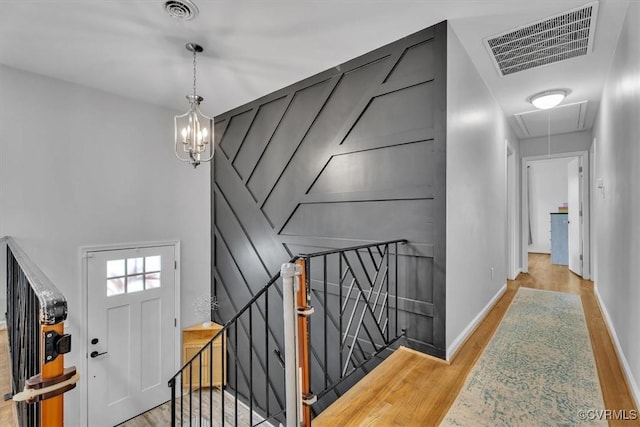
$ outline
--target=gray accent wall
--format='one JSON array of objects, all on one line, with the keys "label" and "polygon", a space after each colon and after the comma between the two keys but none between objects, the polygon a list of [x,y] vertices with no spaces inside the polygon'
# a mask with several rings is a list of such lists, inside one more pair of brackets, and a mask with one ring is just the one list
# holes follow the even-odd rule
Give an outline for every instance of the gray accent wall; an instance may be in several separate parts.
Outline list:
[{"label": "gray accent wall", "polygon": [[[446,48],[447,26],[443,22],[216,117],[215,125],[218,147],[212,170],[213,291],[220,301],[219,321],[226,321],[256,293],[293,255],[405,237],[410,243],[400,250],[399,324],[407,331],[407,345],[440,357],[445,356],[445,282]],[[276,312],[280,303],[271,301]]]}]

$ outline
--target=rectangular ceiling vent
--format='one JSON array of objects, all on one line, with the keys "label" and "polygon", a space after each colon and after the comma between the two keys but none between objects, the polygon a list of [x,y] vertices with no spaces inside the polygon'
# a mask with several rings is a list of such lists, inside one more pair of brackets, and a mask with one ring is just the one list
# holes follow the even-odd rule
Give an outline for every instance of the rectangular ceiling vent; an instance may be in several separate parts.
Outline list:
[{"label": "rectangular ceiling vent", "polygon": [[507,32],[485,39],[485,44],[488,49],[496,67],[501,75],[507,75],[533,68],[550,64],[575,57],[585,55],[591,52],[594,38],[598,1],[583,6]]}]

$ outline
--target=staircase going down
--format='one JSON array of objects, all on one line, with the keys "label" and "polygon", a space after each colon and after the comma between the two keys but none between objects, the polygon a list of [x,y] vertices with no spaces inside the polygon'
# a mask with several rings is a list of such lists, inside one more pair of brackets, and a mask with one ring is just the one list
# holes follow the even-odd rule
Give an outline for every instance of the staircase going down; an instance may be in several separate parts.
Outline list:
[{"label": "staircase going down", "polygon": [[[298,255],[282,266],[285,274],[277,273],[234,316],[224,323],[223,328],[170,379],[171,399],[171,425],[215,426],[230,425],[310,425],[312,420],[397,348],[404,334],[398,319],[398,249],[407,240],[394,240],[384,242]],[[222,366],[224,378],[215,378],[213,366]]]}]

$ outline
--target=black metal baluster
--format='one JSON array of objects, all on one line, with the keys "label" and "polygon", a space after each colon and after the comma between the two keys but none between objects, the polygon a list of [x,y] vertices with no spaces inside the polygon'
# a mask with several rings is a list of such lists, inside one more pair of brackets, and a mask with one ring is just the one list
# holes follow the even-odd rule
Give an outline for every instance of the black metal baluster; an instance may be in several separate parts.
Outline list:
[{"label": "black metal baluster", "polygon": [[[32,365],[33,355],[31,351],[25,351],[25,349],[33,348],[33,336],[30,329],[28,320],[32,313],[31,303],[32,303],[31,299],[24,285],[24,280],[21,275],[19,278],[23,302],[25,309],[23,317],[20,320],[19,326],[22,335],[20,341],[24,341],[24,344],[20,346],[20,359],[21,371],[24,372],[25,377],[20,379],[20,388],[24,387],[24,381],[28,376],[32,369]],[[33,420],[33,412],[28,405],[22,404],[27,420]]]},{"label": "black metal baluster", "polygon": [[[39,320],[40,316],[40,306],[38,298],[28,282],[25,280],[33,300],[33,306],[34,310],[32,318],[34,343],[34,367],[31,375],[36,375],[40,373],[40,351],[41,341],[40,339],[41,329]],[[37,404],[34,408],[35,415],[34,418],[37,424],[41,424],[41,405]]]},{"label": "black metal baluster", "polygon": [[250,419],[249,426],[253,426],[253,339],[252,334],[253,330],[252,321],[253,323],[252,308],[254,306],[249,306],[249,343],[250,341],[249,350],[249,408],[250,412],[249,415]]},{"label": "black metal baluster", "polygon": [[171,390],[171,426],[174,427],[176,426],[176,421],[175,416],[176,412],[176,399],[175,392],[176,394],[175,385],[175,377],[169,381],[169,383]]},{"label": "black metal baluster", "polygon": [[[223,374],[223,379],[226,373],[227,364],[226,345],[226,336],[222,335],[222,341],[221,352],[223,360]],[[225,426],[225,394],[224,389],[226,385],[221,386],[221,426]],[[213,419],[212,424],[213,426]]]},{"label": "black metal baluster", "polygon": [[189,365],[189,418],[189,425],[192,426],[193,420],[192,410],[193,388],[192,383],[193,385],[193,378],[192,373],[193,361],[191,361]]},{"label": "black metal baluster", "polygon": [[269,298],[268,300],[269,293],[269,289],[265,293],[265,358],[265,363],[266,379],[265,383],[266,415],[268,419],[270,415],[269,378],[269,367],[270,363],[269,352]]},{"label": "black metal baluster", "polygon": [[339,319],[339,351],[340,355],[339,362],[339,372],[340,378],[342,378],[343,366],[343,345],[344,345],[342,337],[343,325],[342,293],[342,268],[343,270],[342,261],[342,253],[338,252],[339,264],[339,273],[338,277],[339,291],[339,299],[338,303]]},{"label": "black metal baluster", "polygon": [[327,292],[327,255],[323,255],[323,297],[324,305],[323,309],[324,317],[323,321],[324,325],[323,327],[324,337],[324,360],[325,370],[324,374],[325,378],[325,389],[328,388],[329,378],[328,372],[329,370],[328,359],[327,336],[327,325],[328,315],[327,311],[328,307]]},{"label": "black metal baluster", "polygon": [[397,338],[398,334],[398,313],[399,309],[398,302],[398,244],[396,241],[395,246],[395,335]]},{"label": "black metal baluster", "polygon": [[[213,425],[213,405],[212,401],[213,399],[214,369],[215,365],[214,364],[214,349],[215,349],[213,341],[210,346],[209,357],[209,416],[210,424]],[[222,385],[221,390],[222,392]]]},{"label": "black metal baluster", "polygon": [[184,391],[184,370],[180,370],[180,378],[181,390],[182,388],[180,395],[180,426],[183,427],[184,425],[183,415],[184,411],[184,405],[183,401]]},{"label": "black metal baluster", "polygon": [[[25,320],[25,331],[30,338],[30,342],[29,347],[24,349],[30,361],[28,365],[28,369],[25,381],[32,376],[37,375],[40,371],[40,351],[39,353],[41,331],[39,319],[39,302],[31,286],[23,272],[22,276],[24,289],[28,299],[29,310]],[[34,405],[28,405],[31,413],[30,417],[33,421],[35,425],[40,423],[40,416],[39,412],[40,404]]]},{"label": "black metal baluster", "polygon": [[202,418],[202,388],[203,382],[202,357],[202,351],[200,351],[199,354],[199,381],[198,394],[199,400],[198,404],[199,424],[197,425],[201,426]]},{"label": "black metal baluster", "polygon": [[[312,283],[311,274],[311,257],[304,257],[305,278],[305,282],[300,284],[306,288],[305,294],[306,298],[304,309],[305,309],[311,306],[311,281]],[[306,365],[310,371],[310,366],[311,349],[312,337],[311,316],[305,316],[302,321],[306,323],[307,335],[306,339],[307,345],[307,360],[301,361],[301,365]],[[309,371],[309,388],[311,385],[311,376]],[[302,357],[302,354],[299,356]]]},{"label": "black metal baluster", "polygon": [[238,327],[239,326],[235,325],[234,334],[235,338],[234,339],[234,353],[235,373],[234,377],[235,381],[235,385],[234,389],[235,393],[234,408],[235,412],[234,413],[235,426],[239,425],[238,424],[238,343]]},{"label": "black metal baluster", "polygon": [[390,303],[389,296],[389,260],[389,244],[386,244],[384,253],[386,256],[386,271],[385,275],[386,285],[386,301],[385,299],[386,307],[386,320],[387,324],[386,331],[386,344],[390,343],[389,342],[389,329],[390,331],[389,308]]}]

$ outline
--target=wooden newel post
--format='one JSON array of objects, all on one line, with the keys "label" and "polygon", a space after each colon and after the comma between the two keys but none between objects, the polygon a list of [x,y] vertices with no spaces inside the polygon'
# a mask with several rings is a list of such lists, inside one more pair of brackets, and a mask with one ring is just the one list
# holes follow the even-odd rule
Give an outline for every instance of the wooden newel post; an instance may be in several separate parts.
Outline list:
[{"label": "wooden newel post", "polygon": [[307,259],[298,259],[295,264],[299,265],[302,272],[300,278],[300,286],[297,295],[298,327],[298,357],[301,377],[300,380],[301,385],[300,389],[303,401],[302,410],[302,421],[304,427],[311,427],[311,403],[308,402],[311,398],[310,383],[309,354],[309,341],[308,316],[313,312],[309,305],[309,301],[307,274]]},{"label": "wooden newel post", "polygon": [[[64,372],[64,356],[61,354],[51,361],[45,359],[52,356],[45,356],[46,338],[48,333],[56,333],[61,336],[64,334],[64,322],[53,325],[41,325],[41,336],[40,355],[41,365],[41,380],[46,383],[48,381],[62,376]],[[64,422],[64,401],[63,394],[58,395],[41,401],[41,427],[62,427]]]},{"label": "wooden newel post", "polygon": [[62,427],[64,423],[64,406],[63,393],[74,388],[79,379],[75,366],[64,368],[64,354],[69,352],[71,348],[71,336],[64,334],[64,325],[62,321],[53,325],[41,324],[40,329],[40,373],[26,380],[24,390],[14,395],[13,400],[19,402],[23,401],[31,404],[40,404],[40,427]]}]

